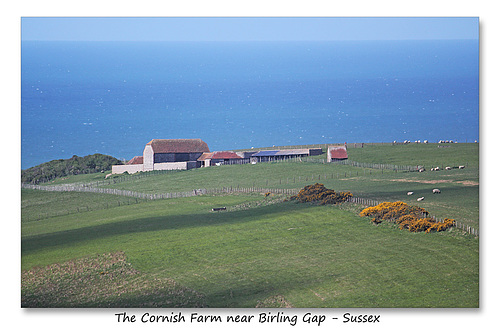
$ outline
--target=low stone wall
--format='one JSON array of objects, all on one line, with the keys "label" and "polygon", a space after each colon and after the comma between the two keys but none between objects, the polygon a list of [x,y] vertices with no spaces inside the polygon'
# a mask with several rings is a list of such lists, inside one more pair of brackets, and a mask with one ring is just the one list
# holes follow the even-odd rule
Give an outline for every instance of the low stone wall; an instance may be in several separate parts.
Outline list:
[{"label": "low stone wall", "polygon": [[130,174],[137,173],[135,172],[143,171],[143,164],[133,164],[129,165],[113,165],[112,168],[112,174],[120,174],[126,172],[127,172]]},{"label": "low stone wall", "polygon": [[140,171],[163,170],[188,170],[196,167],[196,161],[190,161],[188,162],[172,162],[158,163],[154,163],[153,169],[146,170],[143,164],[121,165],[116,165],[112,166],[112,174],[120,174],[126,172],[132,174]]}]

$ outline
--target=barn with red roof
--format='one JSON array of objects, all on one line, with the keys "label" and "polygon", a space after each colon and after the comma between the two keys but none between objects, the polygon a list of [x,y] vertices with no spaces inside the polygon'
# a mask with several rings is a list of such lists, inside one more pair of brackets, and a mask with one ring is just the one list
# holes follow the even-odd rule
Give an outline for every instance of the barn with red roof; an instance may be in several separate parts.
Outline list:
[{"label": "barn with red roof", "polygon": [[345,145],[343,146],[329,146],[328,148],[327,157],[327,161],[330,162],[334,162],[348,159],[348,156],[346,147]]},{"label": "barn with red roof", "polygon": [[199,166],[198,159],[205,153],[210,153],[207,143],[199,139],[154,139],[146,144],[142,156],[137,156],[132,159],[125,165],[121,165],[113,166],[112,173],[125,173],[123,172],[134,173],[140,171],[165,170],[185,170],[195,168]]}]

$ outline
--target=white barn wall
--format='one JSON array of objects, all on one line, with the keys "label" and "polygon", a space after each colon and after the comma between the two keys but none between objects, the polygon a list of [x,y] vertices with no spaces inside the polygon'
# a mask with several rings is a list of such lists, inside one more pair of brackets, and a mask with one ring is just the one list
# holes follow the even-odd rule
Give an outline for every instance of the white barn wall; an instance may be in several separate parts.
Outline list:
[{"label": "white barn wall", "polygon": [[187,170],[187,162],[167,162],[163,163],[155,163],[154,165],[154,169],[150,169],[153,170]]},{"label": "white barn wall", "polygon": [[[155,168],[154,161],[154,154],[153,149],[151,145],[146,145],[144,150],[143,153],[143,159],[144,171],[151,171],[155,169]],[[156,170],[160,170],[158,169],[156,169]]]}]

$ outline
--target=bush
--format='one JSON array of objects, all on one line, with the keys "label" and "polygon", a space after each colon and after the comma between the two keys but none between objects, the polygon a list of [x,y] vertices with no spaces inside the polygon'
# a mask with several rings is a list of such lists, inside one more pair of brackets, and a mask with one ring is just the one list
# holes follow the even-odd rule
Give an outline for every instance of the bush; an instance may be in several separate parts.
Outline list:
[{"label": "bush", "polygon": [[346,201],[346,200],[353,195],[349,192],[336,192],[331,189],[327,189],[323,184],[317,183],[315,184],[306,186],[302,189],[301,189],[297,195],[291,197],[290,200],[294,201],[305,202],[313,202],[321,204],[319,205],[332,204],[338,204]]},{"label": "bush", "polygon": [[454,225],[454,220],[446,218],[443,223],[437,222],[433,219],[428,217],[428,212],[423,208],[414,206],[410,206],[400,201],[395,202],[385,202],[373,207],[365,208],[360,214],[360,216],[371,216],[373,217],[371,221],[375,224],[380,224],[383,220],[396,222],[399,226],[400,229],[407,229],[411,232],[424,232],[428,233],[434,231],[438,232],[446,230]]}]

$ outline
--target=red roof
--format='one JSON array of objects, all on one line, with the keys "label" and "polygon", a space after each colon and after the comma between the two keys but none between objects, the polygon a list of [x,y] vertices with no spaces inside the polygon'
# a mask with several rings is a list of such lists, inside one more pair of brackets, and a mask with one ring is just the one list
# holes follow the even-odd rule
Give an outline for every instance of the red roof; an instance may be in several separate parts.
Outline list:
[{"label": "red roof", "polygon": [[143,156],[135,156],[135,157],[128,161],[127,164],[127,165],[138,164],[143,164]]},{"label": "red roof", "polygon": [[204,153],[196,160],[199,161],[204,161],[208,159],[211,159],[213,154],[215,153]]},{"label": "red roof", "polygon": [[151,145],[154,153],[191,153],[206,152],[210,152],[208,146],[205,142],[200,139],[154,139],[146,145]]},{"label": "red roof", "polygon": [[335,159],[347,159],[348,157],[347,153],[346,148],[342,146],[343,147],[329,147],[330,157],[330,158]]},{"label": "red roof", "polygon": [[211,155],[211,159],[242,159],[242,157],[238,155],[234,152],[226,151],[220,151],[218,152],[214,152],[212,156]]}]

